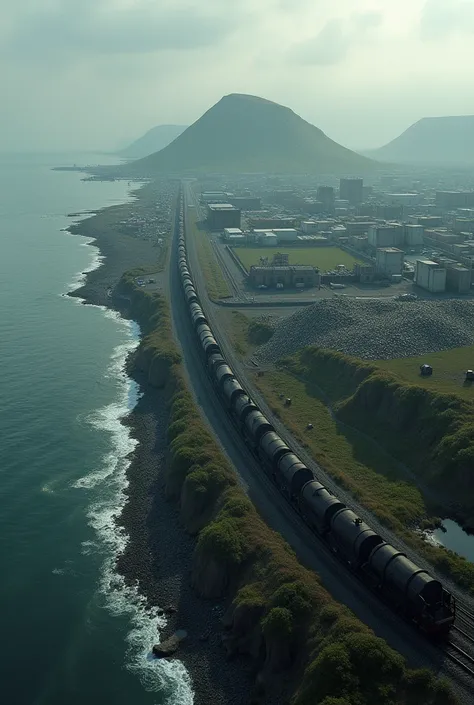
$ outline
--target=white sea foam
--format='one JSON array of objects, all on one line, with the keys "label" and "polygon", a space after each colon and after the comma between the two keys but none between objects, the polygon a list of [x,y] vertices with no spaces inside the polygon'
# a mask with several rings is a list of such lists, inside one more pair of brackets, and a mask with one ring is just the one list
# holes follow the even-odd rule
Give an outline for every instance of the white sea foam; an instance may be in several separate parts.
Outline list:
[{"label": "white sea foam", "polygon": [[[82,236],[83,242],[79,245],[82,247],[88,247],[92,254],[92,258],[89,264],[80,272],[75,275],[73,280],[67,285],[67,291],[70,292],[74,291],[84,285],[86,281],[87,274],[95,270],[101,266],[105,258],[100,252],[100,249],[96,246],[90,244],[94,242],[94,238],[89,238]],[[77,299],[78,303],[82,303],[83,299]]]},{"label": "white sea foam", "polygon": [[104,456],[101,466],[76,482],[74,487],[92,492],[92,503],[88,512],[89,523],[96,530],[97,542],[83,542],[82,549],[84,554],[100,552],[104,557],[99,587],[105,606],[113,616],[128,617],[130,630],[126,638],[127,646],[127,668],[138,676],[143,686],[147,691],[160,693],[160,701],[170,705],[193,705],[193,693],[189,675],[181,662],[154,659],[151,652],[153,645],[159,641],[159,631],[165,624],[165,619],[157,615],[157,609],[149,609],[136,587],[127,586],[122,576],[118,574],[115,567],[117,557],[122,554],[127,544],[128,538],[123,528],[116,523],[126,500],[125,490],[128,484],[126,472],[130,462],[129,456],[137,444],[121,421],[124,417],[137,403],[139,396],[138,386],[126,376],[124,366],[127,355],[138,344],[137,325],[120,318],[116,313],[105,309],[104,313],[128,328],[128,341],[116,348],[112,356],[107,375],[118,380],[120,385],[119,400],[91,414],[86,422],[110,434],[112,450]]}]

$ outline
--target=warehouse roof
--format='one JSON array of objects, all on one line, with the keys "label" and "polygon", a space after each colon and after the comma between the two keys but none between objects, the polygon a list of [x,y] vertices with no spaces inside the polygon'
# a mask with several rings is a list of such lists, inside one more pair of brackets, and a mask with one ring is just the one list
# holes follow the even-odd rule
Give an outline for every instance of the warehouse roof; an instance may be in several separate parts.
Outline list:
[{"label": "warehouse roof", "polygon": [[208,208],[212,210],[224,210],[226,211],[231,210],[237,210],[232,204],[226,203],[212,203],[208,204]]}]

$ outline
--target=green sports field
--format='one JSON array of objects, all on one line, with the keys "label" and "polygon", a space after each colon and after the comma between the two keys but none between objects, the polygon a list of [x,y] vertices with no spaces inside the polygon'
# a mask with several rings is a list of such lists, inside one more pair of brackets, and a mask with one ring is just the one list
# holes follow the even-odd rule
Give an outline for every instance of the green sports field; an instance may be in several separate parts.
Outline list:
[{"label": "green sports field", "polygon": [[352,269],[355,263],[363,261],[357,259],[347,252],[336,247],[311,247],[307,248],[295,247],[286,247],[283,245],[277,248],[261,248],[245,247],[235,248],[234,251],[244,266],[248,271],[251,265],[260,265],[260,257],[268,257],[270,264],[274,254],[281,253],[289,254],[289,261],[290,265],[311,265],[318,268],[323,272],[333,270],[336,266],[341,264],[345,265],[348,269]]}]

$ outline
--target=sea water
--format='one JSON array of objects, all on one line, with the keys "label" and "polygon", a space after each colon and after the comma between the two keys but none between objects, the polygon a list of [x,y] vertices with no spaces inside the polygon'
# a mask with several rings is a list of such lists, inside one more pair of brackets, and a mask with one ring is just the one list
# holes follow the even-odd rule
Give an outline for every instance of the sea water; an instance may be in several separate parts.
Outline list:
[{"label": "sea water", "polygon": [[0,155],[0,656],[1,701],[13,705],[133,705],[159,703],[187,705],[193,701],[188,675],[181,663],[152,660],[151,648],[159,639],[160,618],[146,610],[138,593],[126,587],[113,566],[128,537],[115,524],[124,502],[128,456],[135,444],[121,420],[136,403],[140,390],[124,373],[125,356],[137,345],[139,332],[136,325],[101,307],[86,306],[64,294],[79,285],[85,272],[101,263],[97,250],[84,238],[60,231],[70,223],[65,214],[126,201],[129,192],[126,182],[83,182],[79,173],[51,171],[55,164],[105,163],[107,158],[88,155]]}]

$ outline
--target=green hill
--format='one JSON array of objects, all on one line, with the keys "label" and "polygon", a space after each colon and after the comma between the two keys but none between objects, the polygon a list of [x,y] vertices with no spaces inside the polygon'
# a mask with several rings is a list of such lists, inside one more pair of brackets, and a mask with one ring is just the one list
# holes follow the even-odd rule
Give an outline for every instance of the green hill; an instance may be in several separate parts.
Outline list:
[{"label": "green hill", "polygon": [[234,172],[357,174],[371,171],[377,167],[376,163],[345,148],[331,140],[319,129],[304,120],[288,108],[264,99],[248,95],[232,94],[224,97],[169,145],[157,153],[127,165],[127,173],[134,173],[146,176],[152,176],[158,173],[211,172],[229,173]]},{"label": "green hill", "polygon": [[382,147],[364,154],[376,160],[396,163],[462,165],[474,164],[474,116],[448,116],[444,117],[436,117],[424,118],[412,125],[394,140]]},{"label": "green hill", "polygon": [[125,158],[138,159],[147,156],[164,148],[169,144],[185,130],[187,126],[179,125],[160,125],[151,129],[138,139],[123,149],[117,152],[118,155]]}]

